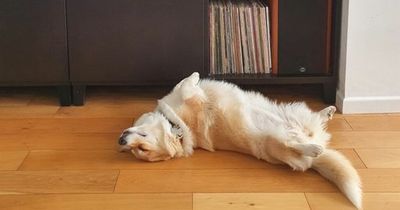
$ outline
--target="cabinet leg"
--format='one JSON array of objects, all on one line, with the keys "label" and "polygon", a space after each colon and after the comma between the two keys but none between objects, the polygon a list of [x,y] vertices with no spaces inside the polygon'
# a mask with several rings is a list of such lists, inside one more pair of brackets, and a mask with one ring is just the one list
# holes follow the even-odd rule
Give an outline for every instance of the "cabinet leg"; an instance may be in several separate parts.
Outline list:
[{"label": "cabinet leg", "polygon": [[73,85],[72,88],[72,94],[73,104],[76,106],[80,106],[84,105],[85,101],[86,93],[86,86],[84,85]]},{"label": "cabinet leg", "polygon": [[61,86],[57,86],[57,90],[59,98],[60,105],[63,106],[70,106],[72,104],[71,87],[70,85],[65,85]]},{"label": "cabinet leg", "polygon": [[323,97],[325,102],[331,104],[333,104],[335,102],[336,98],[336,87],[335,83],[324,83],[323,86]]}]

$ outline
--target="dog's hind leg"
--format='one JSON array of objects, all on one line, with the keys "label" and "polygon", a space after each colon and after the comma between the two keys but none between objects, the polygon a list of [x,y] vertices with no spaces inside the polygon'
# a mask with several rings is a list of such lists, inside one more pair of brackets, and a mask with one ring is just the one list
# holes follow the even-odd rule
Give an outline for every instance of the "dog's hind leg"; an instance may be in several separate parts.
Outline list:
[{"label": "dog's hind leg", "polygon": [[271,158],[261,158],[269,162],[274,163],[280,163],[278,162],[274,162],[270,161],[270,159],[277,160],[283,163],[287,164],[294,170],[300,171],[304,171],[311,167],[312,161],[312,157],[306,156],[302,154],[297,150],[301,149],[304,150],[304,148],[299,148],[295,149],[284,144],[280,141],[275,139],[270,139],[270,141],[266,142],[265,147],[268,156],[265,155],[265,157],[273,157]]},{"label": "dog's hind leg", "polygon": [[325,122],[332,119],[334,114],[336,111],[336,107],[332,106],[328,106],[330,107],[327,107],[319,112],[319,113],[321,117],[324,121]]}]

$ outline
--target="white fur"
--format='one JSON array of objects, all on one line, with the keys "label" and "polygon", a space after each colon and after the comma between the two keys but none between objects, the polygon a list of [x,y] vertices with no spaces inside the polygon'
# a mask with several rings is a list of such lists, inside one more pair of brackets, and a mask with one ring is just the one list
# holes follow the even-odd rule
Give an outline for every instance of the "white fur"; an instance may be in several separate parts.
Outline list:
[{"label": "white fur", "polygon": [[[172,92],[160,100],[157,110],[171,121],[181,126],[184,131],[183,141],[181,148],[185,156],[192,154],[193,148],[198,147],[211,151],[218,150],[229,150],[249,154],[274,164],[287,164],[295,170],[304,171],[312,167],[328,179],[335,183],[339,188],[357,208],[361,208],[361,195],[360,180],[356,171],[345,157],[338,152],[325,148],[330,139],[330,134],[326,132],[326,123],[332,118],[336,108],[332,106],[326,108],[318,112],[311,111],[304,102],[281,104],[270,100],[259,93],[241,90],[238,86],[224,82],[209,80],[199,80],[199,73],[193,73],[190,77],[186,78],[176,85]],[[176,155],[165,158],[150,158],[142,157],[142,159],[153,160],[167,159],[180,156]],[[162,127],[153,127],[153,129],[167,129],[171,129],[167,126]],[[160,154],[166,154],[166,152],[154,151]],[[163,147],[158,146],[157,149],[162,151]],[[164,120],[154,118],[153,120]]]}]

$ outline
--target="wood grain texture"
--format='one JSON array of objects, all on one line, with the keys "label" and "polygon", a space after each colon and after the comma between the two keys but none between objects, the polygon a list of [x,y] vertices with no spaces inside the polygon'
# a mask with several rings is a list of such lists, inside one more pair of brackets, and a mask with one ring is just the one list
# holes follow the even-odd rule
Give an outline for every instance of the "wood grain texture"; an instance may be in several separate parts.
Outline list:
[{"label": "wood grain texture", "polygon": [[20,134],[2,134],[0,131],[0,151],[20,150],[28,150],[28,148],[26,145],[24,140],[25,140],[24,136]]},{"label": "wood grain texture", "polygon": [[3,194],[28,193],[109,193],[113,192],[115,183],[118,175],[118,171],[107,170],[97,171],[81,170],[83,171],[0,171],[0,193]]},{"label": "wood grain texture", "polygon": [[153,194],[52,194],[30,195],[0,195],[0,209],[15,210],[29,210],[33,209],[48,210],[74,210],[78,209],[93,210],[117,210],[136,209],[157,210],[161,209],[170,210],[188,210],[192,209],[192,194],[185,194],[175,193],[171,194],[161,193],[163,194],[157,193]]},{"label": "wood grain texture", "polygon": [[357,152],[362,159],[365,164],[368,168],[400,168],[400,149],[356,149]]},{"label": "wood grain texture", "polygon": [[323,178],[314,171],[300,172],[294,172],[287,168],[283,168],[274,170],[256,169],[217,169],[213,170],[209,169],[199,170],[122,170],[119,177],[116,188],[116,192],[333,192],[337,191],[336,187]]},{"label": "wood grain texture", "polygon": [[309,208],[307,202],[303,193],[193,193],[193,210],[216,210],[227,209],[231,210],[264,209],[274,209],[297,210],[308,210]]},{"label": "wood grain texture", "polygon": [[[21,167],[21,170],[69,170],[92,169],[178,169],[245,169],[274,169],[289,168],[288,166],[271,164],[248,155],[232,152],[222,151],[210,152],[202,150],[195,150],[194,155],[186,158],[182,158],[159,162],[150,163],[139,160],[129,153],[121,153],[115,150],[84,150],[80,149],[80,151],[60,150],[31,151]],[[347,157],[353,164],[357,168],[366,168],[353,149],[338,150]],[[114,143],[110,148],[117,146],[115,140],[111,139]],[[85,142],[88,144],[96,144],[91,142]]]},{"label": "wood grain texture", "polygon": [[120,132],[108,133],[65,133],[61,132],[57,133],[40,133],[36,132],[23,135],[19,135],[23,137],[25,143],[30,150],[78,150],[83,151],[90,150],[88,151],[97,150],[105,150],[116,149],[117,145],[117,140],[121,134]]},{"label": "wood grain texture", "polygon": [[28,153],[28,151],[0,151],[0,170],[16,170],[21,164]]},{"label": "wood grain texture", "polygon": [[343,194],[339,193],[305,193],[306,197],[311,209],[314,210],[338,210],[336,209],[345,210],[356,210],[356,209],[352,204]]},{"label": "wood grain texture", "polygon": [[353,131],[351,132],[344,131],[340,132],[332,132],[332,136],[333,136],[331,141],[330,146],[334,148],[372,148],[370,149],[377,148],[400,148],[400,131]]},{"label": "wood grain texture", "polygon": [[333,118],[332,120],[328,122],[328,130],[329,132],[336,131],[351,131],[352,129],[351,127],[345,119],[341,118]]},{"label": "wood grain texture", "polygon": [[232,152],[225,152],[223,151],[214,153],[201,150],[196,150],[192,157],[175,159],[166,161],[150,163],[136,159],[131,153],[121,153],[115,150],[104,150],[102,151],[32,151],[21,167],[21,170],[65,170],[88,169],[174,169],[178,170],[189,169],[216,169],[218,168],[233,169],[265,168],[264,169],[281,167],[286,168],[285,166],[272,165],[249,156]]},{"label": "wood grain texture", "polygon": [[[0,134],[0,167],[6,167],[0,174],[0,209],[131,209],[192,209],[192,195],[194,191],[193,208],[202,209],[246,209],[275,209],[304,208],[304,192],[311,209],[354,209],[344,196],[339,192],[335,186],[313,171],[304,173],[294,172],[286,166],[272,165],[246,155],[230,152],[218,151],[213,153],[197,149],[192,157],[153,163],[138,161],[132,154],[116,152],[116,142],[121,130],[131,125],[133,120],[142,113],[153,109],[157,98],[169,91],[163,88],[158,91],[130,88],[89,88],[86,108],[77,107],[59,108],[57,97],[47,91],[30,91],[13,94],[7,99],[8,92],[4,92],[4,103],[0,105]],[[333,135],[330,147],[337,149],[349,159],[359,172],[363,183],[364,195],[364,209],[400,209],[400,171],[399,167],[400,131],[396,125],[399,114],[359,115],[346,115],[336,114],[333,120],[329,122],[329,130]],[[276,86],[264,88],[271,98],[289,102],[303,98],[313,110],[317,110],[329,106],[318,99],[320,92],[306,87]]]},{"label": "wood grain texture", "polygon": [[7,107],[24,107],[28,105],[28,104],[32,99],[32,93],[26,93],[26,91],[22,92],[13,90],[15,91],[5,92],[1,91],[0,94],[0,104],[1,110]]},{"label": "wood grain texture", "polygon": [[360,158],[359,156],[354,149],[340,149],[337,151],[340,151],[352,164],[356,169],[359,169],[366,168],[365,164],[363,162]]},{"label": "wood grain texture", "polygon": [[363,188],[364,192],[400,192],[400,169],[373,169],[367,168],[369,169],[359,169],[358,171],[361,177],[361,179],[363,183]]},{"label": "wood grain texture", "polygon": [[[344,210],[352,210],[356,209],[342,194],[336,193],[306,193],[307,200],[312,210],[335,210],[339,209]],[[396,210],[400,208],[400,193],[364,193],[363,198],[363,210]]]},{"label": "wood grain texture", "polygon": [[345,118],[354,130],[359,131],[400,131],[400,116],[394,115],[363,115],[359,116],[357,115],[353,115],[351,116],[346,116]]},{"label": "wood grain texture", "polygon": [[[133,117],[137,117],[144,113],[153,111],[157,104],[155,100],[134,100],[129,103],[120,99],[113,102],[114,103],[121,101],[122,104],[110,104],[112,105],[104,104],[85,104],[85,106],[79,107],[61,107],[56,113],[55,117],[59,118],[94,117],[126,117],[128,116]],[[132,108],[131,104],[138,104],[133,107]]]},{"label": "wood grain texture", "polygon": [[21,118],[19,119],[28,118],[49,118],[54,117],[57,112],[59,109],[59,107],[55,106],[37,105],[35,106],[29,106],[29,109],[23,106],[2,107],[0,110],[0,117],[1,119],[10,118]]},{"label": "wood grain texture", "polygon": [[127,118],[65,118],[36,118],[14,119],[0,119],[0,127],[2,127],[2,134],[11,134],[27,132],[35,132],[58,133],[62,132],[67,133],[101,133],[120,132],[128,127],[132,126],[133,118]]}]

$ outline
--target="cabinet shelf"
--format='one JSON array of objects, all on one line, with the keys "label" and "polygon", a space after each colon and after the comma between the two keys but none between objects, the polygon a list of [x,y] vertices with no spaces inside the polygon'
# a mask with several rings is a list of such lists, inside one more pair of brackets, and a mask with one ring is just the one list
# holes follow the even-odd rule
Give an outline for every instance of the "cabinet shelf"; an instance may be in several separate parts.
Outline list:
[{"label": "cabinet shelf", "polygon": [[222,80],[245,85],[255,85],[276,84],[314,84],[329,83],[333,83],[337,80],[331,76],[276,76],[269,74],[244,74],[242,75],[215,75],[209,76],[211,79]]}]

